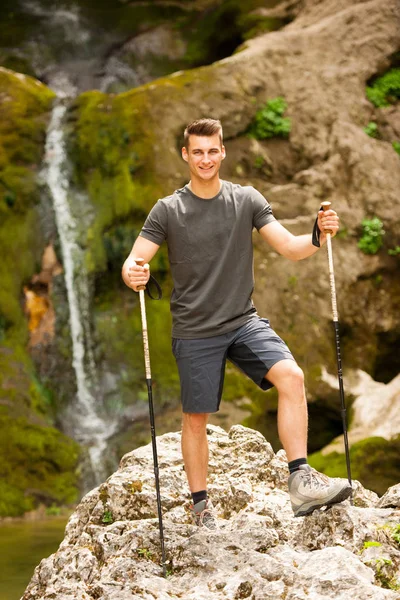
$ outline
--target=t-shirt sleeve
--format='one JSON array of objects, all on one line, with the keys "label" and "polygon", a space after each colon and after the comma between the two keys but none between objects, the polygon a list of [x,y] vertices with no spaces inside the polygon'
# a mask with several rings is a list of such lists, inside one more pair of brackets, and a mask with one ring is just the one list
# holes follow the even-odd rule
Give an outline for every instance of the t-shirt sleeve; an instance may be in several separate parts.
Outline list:
[{"label": "t-shirt sleeve", "polygon": [[167,211],[164,203],[159,200],[153,207],[148,215],[139,235],[153,242],[158,245],[161,245],[163,241],[167,239],[168,222],[167,215]]},{"label": "t-shirt sleeve", "polygon": [[264,196],[259,192],[252,187],[251,195],[253,207],[253,225],[258,231],[265,225],[271,222],[276,220],[272,212],[271,206]]}]

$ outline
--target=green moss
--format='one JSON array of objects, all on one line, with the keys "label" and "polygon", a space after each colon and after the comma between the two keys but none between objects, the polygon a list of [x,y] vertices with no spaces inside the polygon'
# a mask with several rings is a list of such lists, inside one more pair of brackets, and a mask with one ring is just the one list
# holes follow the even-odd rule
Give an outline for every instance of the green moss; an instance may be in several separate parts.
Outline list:
[{"label": "green moss", "polygon": [[281,29],[284,26],[289,22],[287,19],[267,17],[255,13],[251,13],[244,16],[240,21],[240,25],[244,32],[243,37],[244,41],[263,34]]},{"label": "green moss", "polygon": [[10,485],[5,481],[0,480],[0,516],[4,517],[5,516],[16,517],[20,516],[26,512],[34,509],[35,503],[33,498],[25,495],[25,491],[17,488],[16,486]]},{"label": "green moss", "polygon": [[38,220],[38,216],[34,208],[38,201],[38,197],[35,171],[41,160],[45,135],[47,113],[50,107],[54,94],[46,87],[34,79],[0,68],[0,86],[2,93],[0,104],[0,254],[9,258],[13,265],[12,270],[2,262],[0,266],[0,313],[8,324],[7,333],[23,344],[26,340],[26,325],[21,308],[20,301],[22,282],[32,275],[39,260],[43,245]]},{"label": "green moss", "polygon": [[46,427],[30,422],[24,417],[14,419],[7,416],[0,415],[0,477],[3,482],[0,497],[0,516],[8,515],[15,516],[36,506],[41,501],[58,504],[68,504],[76,501],[78,493],[77,485],[78,481],[76,471],[79,454],[79,445],[52,427]]},{"label": "green moss", "polygon": [[38,81],[0,68],[0,85],[2,92],[0,100],[0,254],[7,257],[7,262],[0,261],[0,471],[3,482],[0,491],[0,514],[16,516],[34,507],[41,500],[58,503],[69,503],[77,498],[77,476],[75,472],[79,446],[48,424],[52,415],[52,401],[48,392],[37,379],[27,349],[28,335],[27,318],[23,311],[22,288],[39,268],[44,245],[36,206],[39,200],[36,178],[36,173],[42,157],[47,122],[54,94]]},{"label": "green moss", "polygon": [[[104,298],[98,297],[99,304],[96,308],[95,320],[97,333],[101,341],[98,350],[103,356],[108,369],[119,377],[119,397],[124,403],[139,399],[147,403],[147,389],[145,381],[141,319],[138,295],[127,289],[122,291],[118,299],[113,299],[112,305],[108,309]],[[160,406],[176,401],[179,396],[179,380],[174,358],[171,349],[171,320],[168,297],[160,301],[151,301],[146,298],[146,305],[153,385],[155,402]]]},{"label": "green moss", "polygon": [[95,211],[94,223],[87,233],[87,260],[89,271],[105,271],[107,263],[107,249],[102,236],[104,232],[135,212],[145,215],[160,195],[160,187],[152,177],[154,140],[151,128],[143,125],[147,118],[146,94],[139,94],[108,96],[94,90],[81,95],[75,103],[71,116],[76,121],[74,131],[70,138],[70,151],[75,163],[76,182],[87,190]]},{"label": "green moss", "polygon": [[[372,490],[381,495],[386,492],[389,487],[396,484],[400,479],[400,466],[398,458],[400,451],[400,435],[391,440],[378,437],[369,438],[353,444],[350,449],[350,455],[353,479],[357,479],[367,488]],[[319,452],[310,456],[309,462],[315,468],[331,477],[347,477],[346,463],[344,455],[336,452],[325,455]]]}]

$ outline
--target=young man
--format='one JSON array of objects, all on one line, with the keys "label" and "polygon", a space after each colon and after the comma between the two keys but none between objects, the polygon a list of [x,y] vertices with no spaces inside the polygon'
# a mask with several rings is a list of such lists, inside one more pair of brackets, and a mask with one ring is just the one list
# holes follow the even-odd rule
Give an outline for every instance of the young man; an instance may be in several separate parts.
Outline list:
[{"label": "young man", "polygon": [[[264,240],[279,253],[292,260],[304,259],[317,251],[310,234],[294,236],[275,220],[268,201],[251,186],[242,186],[221,180],[218,173],[225,155],[220,122],[212,119],[199,119],[185,129],[182,157],[189,165],[190,182],[170,196],[159,200],[150,212],[129,256],[123,266],[122,275],[126,285],[136,290],[147,283],[149,278],[149,263],[163,241],[167,241],[169,258],[174,287],[171,297],[171,310],[173,319],[172,344],[180,376],[183,414],[182,429],[182,450],[186,473],[193,500],[192,510],[197,523],[211,529],[217,527],[211,503],[207,497],[208,448],[206,426],[210,413],[218,411],[222,392],[225,364],[227,357],[265,391],[274,385],[278,391],[278,432],[289,462],[289,491],[295,516],[305,515],[322,506],[342,501],[351,494],[351,487],[345,479],[331,479],[310,468],[307,463],[307,406],[302,372],[286,345],[271,328],[268,321],[259,317],[252,302],[253,272],[252,228],[256,228]],[[324,230],[330,230],[334,236],[338,229],[338,217],[332,209],[318,214],[321,244],[325,242]]]}]

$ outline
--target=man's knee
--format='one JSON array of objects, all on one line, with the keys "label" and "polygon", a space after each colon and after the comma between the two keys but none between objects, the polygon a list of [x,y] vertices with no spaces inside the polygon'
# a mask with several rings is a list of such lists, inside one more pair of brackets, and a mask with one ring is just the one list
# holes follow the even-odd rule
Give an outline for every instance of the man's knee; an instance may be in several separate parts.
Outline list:
[{"label": "man's knee", "polygon": [[292,360],[284,360],[275,364],[270,370],[266,377],[268,379],[274,384],[278,391],[281,389],[304,390],[304,374],[301,368]]},{"label": "man's knee", "polygon": [[199,435],[204,433],[208,421],[209,415],[208,413],[183,413],[182,418],[182,423],[183,429],[189,430],[194,435]]}]

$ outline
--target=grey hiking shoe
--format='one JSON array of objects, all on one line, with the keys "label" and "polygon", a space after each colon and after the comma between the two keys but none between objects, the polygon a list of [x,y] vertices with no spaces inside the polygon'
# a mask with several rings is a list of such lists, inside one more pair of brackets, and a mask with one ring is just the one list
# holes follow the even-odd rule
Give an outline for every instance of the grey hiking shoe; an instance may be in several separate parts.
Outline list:
[{"label": "grey hiking shoe", "polygon": [[203,500],[194,505],[190,507],[191,512],[195,519],[196,525],[203,529],[213,533],[218,531],[219,527],[215,510],[210,500]]},{"label": "grey hiking shoe", "polygon": [[352,488],[350,484],[346,479],[332,478],[320,473],[306,464],[300,466],[298,470],[289,476],[288,485],[291,502],[295,517],[307,515],[319,508],[341,502],[350,496],[352,492]]}]

